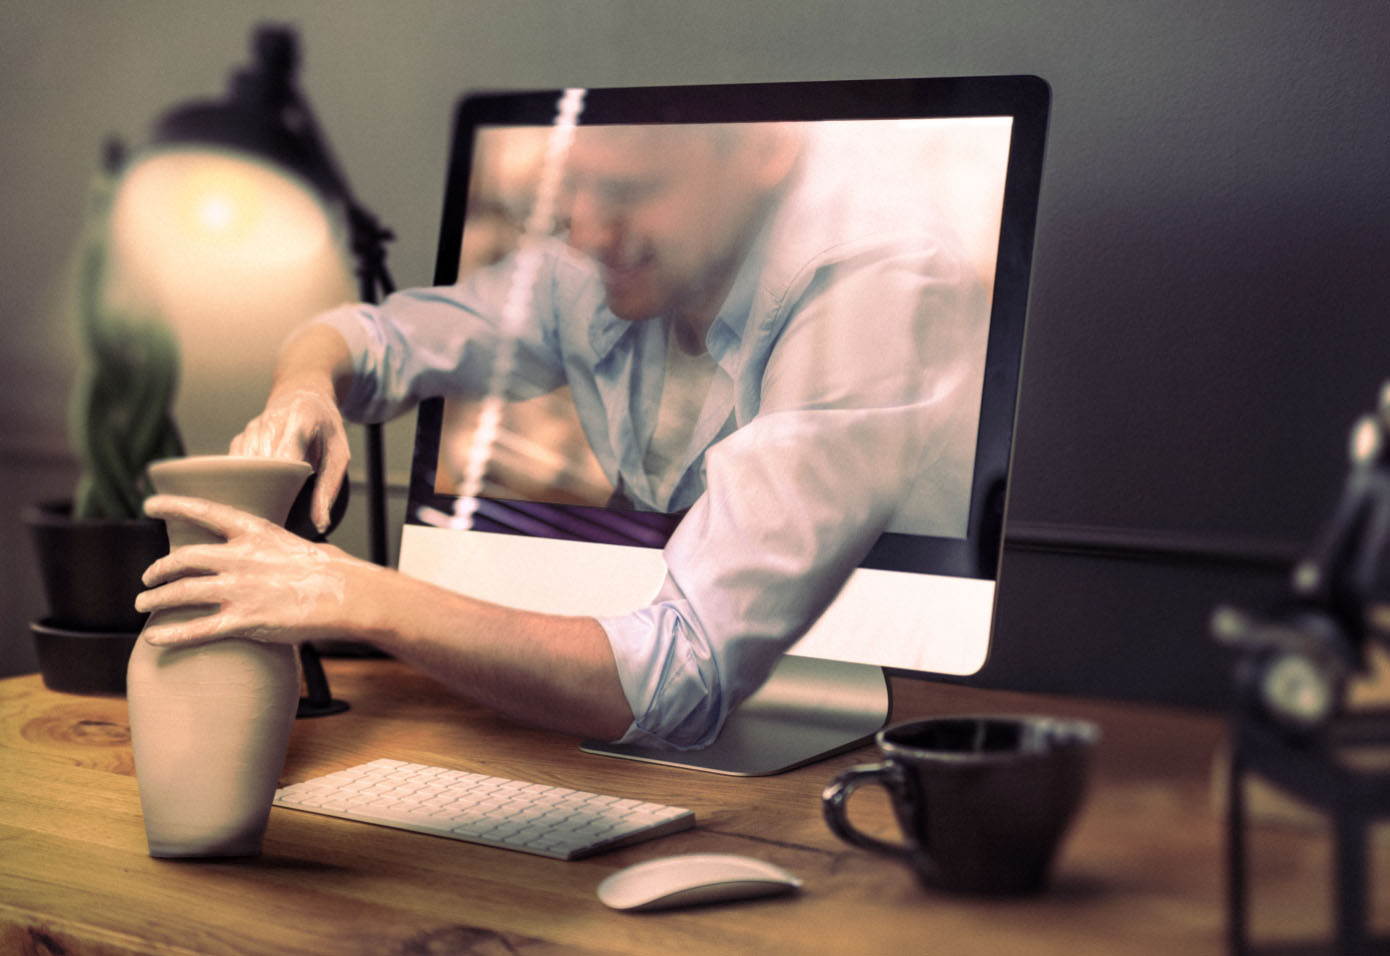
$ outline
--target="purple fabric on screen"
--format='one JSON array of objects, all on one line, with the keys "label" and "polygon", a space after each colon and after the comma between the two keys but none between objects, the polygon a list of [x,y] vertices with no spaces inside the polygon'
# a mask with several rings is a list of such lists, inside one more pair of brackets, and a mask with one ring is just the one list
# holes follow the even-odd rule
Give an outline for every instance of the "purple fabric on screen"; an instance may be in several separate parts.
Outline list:
[{"label": "purple fabric on screen", "polygon": [[652,547],[662,547],[681,516],[657,513],[613,511],[596,508],[581,508],[514,500],[480,499],[474,519],[474,528],[478,530],[603,543]]}]

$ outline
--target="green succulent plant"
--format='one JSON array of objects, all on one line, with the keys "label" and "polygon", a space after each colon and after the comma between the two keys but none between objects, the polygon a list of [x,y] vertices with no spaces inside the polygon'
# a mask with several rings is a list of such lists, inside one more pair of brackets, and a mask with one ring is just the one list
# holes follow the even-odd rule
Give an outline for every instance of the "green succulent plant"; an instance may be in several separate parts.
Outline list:
[{"label": "green succulent plant", "polygon": [[89,219],[79,249],[75,307],[82,356],[70,407],[70,432],[81,469],[73,504],[73,517],[135,518],[142,515],[143,502],[149,491],[145,469],[152,460],[183,455],[184,447],[171,411],[179,373],[179,349],[176,334],[157,314],[113,305],[110,294],[110,219],[121,162],[118,148],[109,147],[106,161],[91,190]]}]

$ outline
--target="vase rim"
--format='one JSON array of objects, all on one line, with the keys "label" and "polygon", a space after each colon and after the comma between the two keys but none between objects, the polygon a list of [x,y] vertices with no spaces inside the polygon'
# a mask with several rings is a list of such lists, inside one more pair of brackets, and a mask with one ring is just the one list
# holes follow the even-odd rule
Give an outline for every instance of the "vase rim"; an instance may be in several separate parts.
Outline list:
[{"label": "vase rim", "polygon": [[272,458],[263,456],[206,454],[162,459],[151,463],[149,469],[151,473],[197,472],[209,469],[232,472],[296,474],[306,476],[313,472],[313,467],[301,459]]}]

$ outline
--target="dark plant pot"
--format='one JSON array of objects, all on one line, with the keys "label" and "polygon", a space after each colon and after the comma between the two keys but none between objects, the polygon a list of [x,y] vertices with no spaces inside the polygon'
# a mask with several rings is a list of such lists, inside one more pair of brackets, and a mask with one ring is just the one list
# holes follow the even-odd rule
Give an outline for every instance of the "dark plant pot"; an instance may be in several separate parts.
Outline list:
[{"label": "dark plant pot", "polygon": [[69,630],[114,633],[139,632],[146,617],[134,611],[134,599],[143,588],[140,578],[147,566],[168,552],[168,541],[163,522],[147,519],[73,519],[69,501],[44,502],[26,509],[24,517],[31,534],[48,603],[48,620],[56,627]]},{"label": "dark plant pot", "polygon": [[73,519],[69,501],[53,501],[29,507],[24,513],[38,561],[49,610],[46,618],[30,625],[45,687],[70,693],[124,694],[126,661],[147,616],[134,611],[135,596],[143,589],[141,577],[146,567],[168,552],[168,541],[163,522],[150,519]]},{"label": "dark plant pot", "polygon": [[43,684],[51,690],[79,694],[101,694],[124,695],[126,690],[126,675],[128,660],[139,633],[108,633],[68,630],[53,626],[49,620],[31,622]]}]

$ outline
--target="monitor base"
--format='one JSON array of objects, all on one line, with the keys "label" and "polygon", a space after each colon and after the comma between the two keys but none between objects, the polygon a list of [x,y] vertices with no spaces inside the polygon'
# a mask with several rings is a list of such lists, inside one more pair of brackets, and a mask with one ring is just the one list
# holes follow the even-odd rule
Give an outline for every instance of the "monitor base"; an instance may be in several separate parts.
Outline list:
[{"label": "monitor base", "polygon": [[829,757],[867,742],[887,721],[892,701],[886,674],[882,667],[787,655],[781,660],[765,684],[730,715],[720,736],[708,747],[690,752],[643,746],[584,741],[580,748],[588,753],[737,776],[759,776],[776,774]]}]

